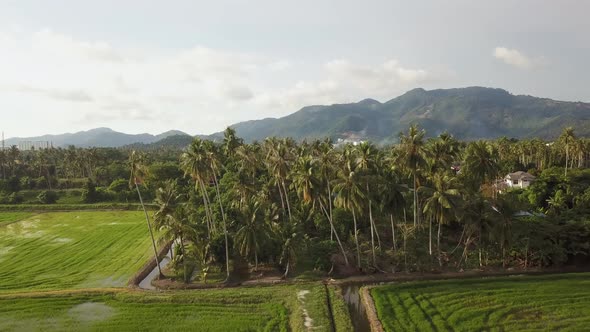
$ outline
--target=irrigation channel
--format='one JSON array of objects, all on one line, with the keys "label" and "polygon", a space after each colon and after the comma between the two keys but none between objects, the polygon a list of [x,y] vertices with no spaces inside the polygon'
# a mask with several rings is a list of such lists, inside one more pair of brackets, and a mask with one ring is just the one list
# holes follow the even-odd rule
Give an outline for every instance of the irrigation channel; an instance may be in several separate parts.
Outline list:
[{"label": "irrigation channel", "polygon": [[[158,268],[157,266],[138,284],[139,288],[149,290],[156,290],[156,287],[152,285],[152,280],[158,276]],[[174,245],[172,246],[171,246],[166,255],[162,259],[159,264],[160,264],[160,268],[163,269],[168,265],[171,259],[171,254],[174,249]]]},{"label": "irrigation channel", "polygon": [[[355,332],[370,332],[371,330],[368,318],[367,319],[366,309],[360,294],[360,288],[365,285],[374,283],[364,283],[348,283],[341,286],[342,295],[347,305],[353,326]],[[158,273],[157,265],[139,284],[139,288],[147,290],[156,290],[157,288],[151,284],[153,279],[157,277]],[[174,244],[160,262],[160,267],[163,269],[170,263],[172,250],[174,249]]]},{"label": "irrigation channel", "polygon": [[362,283],[350,283],[342,285],[342,293],[345,301],[348,307],[349,312],[354,329],[354,331],[359,332],[370,332],[371,330],[368,318],[367,319],[366,309],[360,295],[360,288],[366,284]]}]

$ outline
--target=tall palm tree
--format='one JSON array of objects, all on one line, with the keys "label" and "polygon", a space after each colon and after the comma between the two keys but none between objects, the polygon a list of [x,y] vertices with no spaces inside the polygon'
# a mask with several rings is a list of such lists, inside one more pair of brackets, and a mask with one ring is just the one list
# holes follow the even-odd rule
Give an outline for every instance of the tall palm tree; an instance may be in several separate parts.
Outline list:
[{"label": "tall palm tree", "polygon": [[145,156],[137,151],[132,151],[129,158],[130,173],[130,177],[129,184],[131,190],[135,187],[143,210],[150,235],[154,252],[154,258],[160,277],[163,276],[159,263],[157,250],[156,243],[153,232],[151,222],[150,224],[149,216],[144,204],[139,187],[140,184],[144,184],[144,180],[148,174],[147,168],[144,163],[145,163]]},{"label": "tall palm tree", "polygon": [[[427,197],[424,207],[424,213],[430,217],[430,220],[434,219],[438,222],[437,241],[437,247],[439,263],[442,266],[441,255],[441,248],[440,244],[441,234],[441,229],[443,224],[448,224],[452,219],[458,207],[459,191],[455,186],[456,178],[450,176],[442,172],[437,172],[432,175],[432,188],[422,187],[426,193]],[[432,254],[432,247],[430,246],[430,254]],[[430,235],[430,243],[432,243]]]},{"label": "tall palm tree", "polygon": [[[375,249],[374,234],[378,235],[372,212],[372,198],[373,194],[370,187],[370,182],[380,182],[377,178],[378,174],[375,170],[379,152],[375,146],[367,142],[363,142],[357,146],[357,153],[356,163],[360,171],[362,171],[362,175],[364,179],[366,192],[365,197],[367,200],[368,212],[370,225],[373,266],[376,266],[376,258]],[[380,242],[379,237],[378,240]]]},{"label": "tall palm tree", "polygon": [[297,159],[292,171],[292,184],[295,188],[301,199],[303,204],[313,204],[318,203],[323,211],[327,216],[331,227],[331,231],[335,236],[346,265],[349,264],[345,250],[335,229],[332,221],[320,197],[321,187],[322,183],[317,176],[317,171],[316,160],[309,156],[308,154]]},{"label": "tall palm tree", "polygon": [[260,252],[261,246],[271,238],[271,233],[272,231],[268,224],[264,221],[261,208],[265,208],[261,202],[250,202],[242,207],[241,214],[243,222],[242,226],[237,231],[235,235],[235,244],[242,256],[247,257],[254,256],[255,266],[254,272],[258,269],[258,253]]},{"label": "tall palm tree", "polygon": [[157,189],[155,202],[159,207],[158,211],[154,214],[154,226],[162,232],[162,239],[172,240],[179,245],[181,251],[185,282],[189,281],[187,262],[187,254],[185,248],[185,240],[192,238],[195,232],[195,228],[189,222],[189,220],[183,212],[181,203],[182,195],[178,192],[178,187],[174,181],[169,180],[165,182],[163,187]]},{"label": "tall palm tree", "polygon": [[571,145],[576,141],[576,137],[575,136],[573,127],[566,127],[562,132],[558,140],[565,146],[566,155],[565,170],[564,176],[568,177],[567,176],[568,165],[569,159],[569,154]]},{"label": "tall palm tree", "polygon": [[464,164],[461,172],[473,180],[473,185],[478,189],[485,183],[490,183],[498,177],[499,172],[498,153],[494,146],[485,141],[477,141],[469,144],[466,150]]},{"label": "tall palm tree", "polygon": [[354,236],[357,254],[357,266],[361,269],[360,248],[358,240],[358,229],[356,216],[356,212],[360,210],[361,204],[364,198],[361,179],[354,168],[353,164],[345,163],[344,167],[338,173],[338,178],[335,180],[334,191],[337,195],[335,199],[335,205],[338,207],[344,208],[352,213],[354,226]]},{"label": "tall palm tree", "polygon": [[413,180],[413,199],[414,221],[414,227],[419,223],[419,215],[420,211],[419,207],[418,190],[418,181],[417,176],[421,166],[425,163],[424,141],[425,131],[419,129],[417,125],[411,125],[407,134],[400,133],[400,147],[401,151],[400,156],[404,165],[408,169]]},{"label": "tall palm tree", "polygon": [[210,173],[213,179],[216,192],[216,197],[218,201],[222,217],[222,221],[224,236],[225,245],[226,267],[227,280],[229,280],[230,275],[229,264],[229,246],[227,226],[226,216],[223,204],[219,187],[218,174],[220,178],[221,174],[220,170],[221,168],[221,163],[219,154],[215,145],[210,141],[205,141],[204,146],[206,155],[206,159],[210,169],[211,173]]},{"label": "tall palm tree", "polygon": [[210,176],[209,175],[209,167],[206,155],[206,153],[201,140],[197,138],[192,142],[187,151],[181,155],[180,165],[186,175],[190,176],[195,183],[195,191],[200,192],[202,197],[204,207],[206,216],[208,233],[210,239],[214,225],[212,217],[212,211],[209,203],[209,199],[205,183],[209,183]]}]

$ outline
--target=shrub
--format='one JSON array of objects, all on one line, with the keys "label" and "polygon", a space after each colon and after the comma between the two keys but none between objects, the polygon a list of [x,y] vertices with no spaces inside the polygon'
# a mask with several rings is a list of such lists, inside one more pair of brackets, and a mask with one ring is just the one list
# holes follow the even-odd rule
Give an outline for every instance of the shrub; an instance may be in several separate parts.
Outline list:
[{"label": "shrub", "polygon": [[88,179],[83,189],[83,191],[81,197],[83,202],[86,203],[93,203],[98,201],[99,199],[95,184],[91,181],[93,180]]},{"label": "shrub", "polygon": [[42,191],[37,197],[38,201],[43,204],[55,204],[58,198],[58,194],[54,191]]},{"label": "shrub", "polygon": [[23,196],[15,192],[14,192],[8,196],[8,203],[11,204],[21,204],[24,200]]},{"label": "shrub", "polygon": [[127,180],[123,179],[117,179],[113,181],[107,189],[116,193],[120,193],[129,189],[129,183]]}]

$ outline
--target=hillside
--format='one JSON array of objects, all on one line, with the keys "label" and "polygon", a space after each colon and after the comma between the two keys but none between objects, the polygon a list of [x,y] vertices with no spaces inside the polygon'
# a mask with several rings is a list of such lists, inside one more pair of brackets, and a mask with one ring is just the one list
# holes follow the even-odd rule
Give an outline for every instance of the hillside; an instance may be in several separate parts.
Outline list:
[{"label": "hillside", "polygon": [[[232,125],[238,135],[247,141],[262,140],[268,136],[291,137],[298,140],[329,137],[334,138],[366,139],[381,143],[396,142],[399,131],[405,131],[412,122],[427,130],[428,136],[434,136],[444,131],[448,131],[460,139],[469,140],[501,137],[520,138],[536,137],[550,139],[557,137],[564,127],[573,126],[578,136],[590,136],[590,103],[567,102],[522,95],[513,95],[502,89],[475,87],[431,90],[415,89],[384,103],[371,99],[366,99],[357,103],[308,106],[286,117],[246,121]],[[51,141],[54,146],[105,147],[119,147],[143,149],[181,148],[189,144],[193,138],[184,132],[172,130],[159,135],[143,134],[133,135],[117,132],[107,128],[98,128],[71,134],[51,135],[27,138],[13,138],[6,140],[6,145],[16,144],[20,141]],[[220,132],[208,136],[200,135],[196,137],[218,140],[223,136]]]},{"label": "hillside", "polygon": [[566,102],[521,95],[513,95],[502,89],[475,87],[431,90],[415,89],[384,103],[370,99],[366,99],[357,103],[306,107],[297,112],[279,119],[270,118],[238,123],[232,126],[246,141],[261,140],[269,136],[286,136],[298,139],[315,138],[329,136],[333,138],[359,137],[379,142],[388,142],[395,141],[399,132],[406,130],[410,124],[415,123],[426,129],[430,136],[438,134],[446,130],[461,139],[469,140],[504,136],[517,138],[534,137],[549,139],[557,137],[564,126],[573,126],[579,136],[590,136],[590,104],[578,102]]},{"label": "hillside", "polygon": [[36,137],[18,138],[19,137],[7,139],[5,143],[7,146],[16,145],[22,141],[47,141],[52,142],[54,147],[65,147],[70,145],[74,145],[78,147],[119,147],[136,143],[142,143],[147,144],[155,142],[174,136],[183,135],[188,135],[180,131],[172,130],[158,135],[144,134],[127,134],[115,131],[108,128],[97,128],[86,131],[56,135],[45,135]]}]

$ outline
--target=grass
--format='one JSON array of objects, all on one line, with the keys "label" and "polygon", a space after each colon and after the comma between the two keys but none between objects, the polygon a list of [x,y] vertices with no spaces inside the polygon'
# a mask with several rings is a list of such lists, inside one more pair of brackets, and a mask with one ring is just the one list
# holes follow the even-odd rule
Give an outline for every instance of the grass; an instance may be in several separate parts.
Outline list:
[{"label": "grass", "polygon": [[[300,332],[307,331],[303,319],[303,309],[313,318],[313,331],[332,331],[325,307],[318,309],[320,293],[325,298],[324,286],[318,283],[301,283],[303,284],[247,288],[219,289],[173,292],[146,292],[126,290],[57,292],[53,294],[22,294],[0,295],[0,330],[5,331],[99,331],[193,331],[287,331]],[[302,302],[298,296],[302,290],[310,291]]]},{"label": "grass", "polygon": [[335,331],[353,331],[354,329],[352,323],[347,305],[343,296],[340,287],[334,286],[328,286],[327,288],[329,293],[332,311],[333,319],[334,319]]},{"label": "grass", "polygon": [[32,213],[24,212],[9,212],[5,213],[0,213],[0,226],[6,225],[29,217],[33,214]]},{"label": "grass", "polygon": [[586,330],[590,324],[590,273],[578,273],[543,276],[529,276],[497,277],[485,279],[472,279],[411,282],[373,288],[371,292],[380,319],[386,331],[425,330],[454,331],[473,331],[480,330],[503,331],[516,331],[557,330],[580,331]]},{"label": "grass", "polygon": [[[150,240],[142,212],[116,211],[112,212],[98,211],[78,211],[74,212],[56,212],[33,215],[23,220],[0,227],[0,293],[79,288],[123,287],[127,281],[150,257]],[[7,223],[25,215],[5,212],[0,214],[0,220]]]},{"label": "grass", "polygon": [[[68,211],[91,210],[125,210],[136,211],[141,209],[141,205],[138,203],[105,203],[83,204],[62,204],[59,203],[55,204],[0,204],[0,211],[4,212],[17,211],[36,211],[34,212],[43,211]],[[153,204],[145,204],[146,208],[149,210],[154,210],[158,207]]]}]

